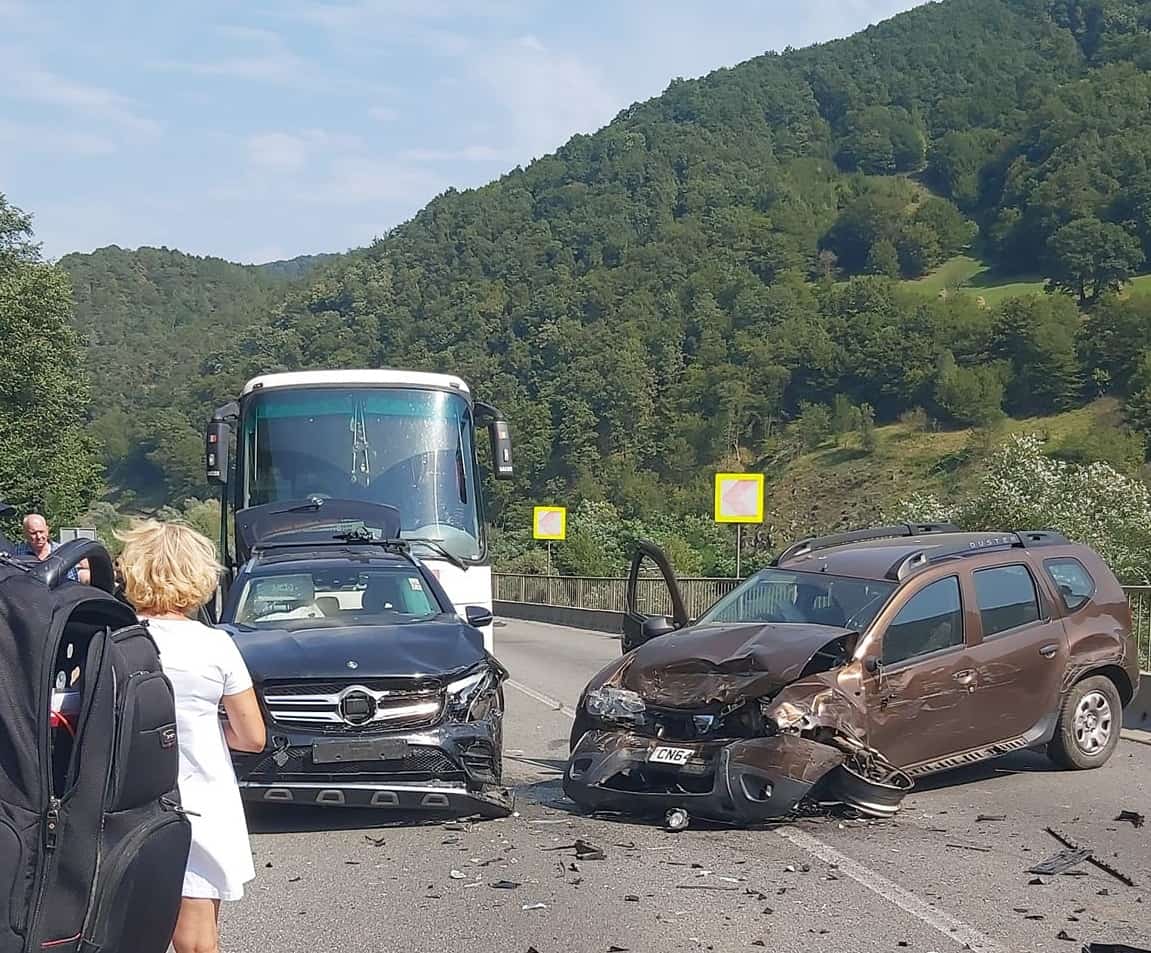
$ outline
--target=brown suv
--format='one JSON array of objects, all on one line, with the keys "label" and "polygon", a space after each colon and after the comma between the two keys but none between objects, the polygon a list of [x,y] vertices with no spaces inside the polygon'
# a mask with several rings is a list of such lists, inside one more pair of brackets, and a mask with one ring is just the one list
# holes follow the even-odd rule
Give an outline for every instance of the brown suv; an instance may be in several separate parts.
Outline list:
[{"label": "brown suv", "polygon": [[[953,526],[930,524],[878,528],[801,541],[691,621],[668,562],[658,547],[643,542],[631,566],[621,657],[594,677],[580,696],[564,790],[580,807],[643,814],[667,812],[669,824],[683,826],[689,813],[736,824],[787,815],[806,797],[845,804],[874,815],[891,814],[918,777],[1041,745],[1061,767],[1081,769],[1104,765],[1118,744],[1123,709],[1137,691],[1139,674],[1128,602],[1114,575],[1096,553],[1053,532],[963,533]],[[669,590],[672,618],[644,614],[638,603],[658,582],[642,571],[648,558],[655,562]]]}]

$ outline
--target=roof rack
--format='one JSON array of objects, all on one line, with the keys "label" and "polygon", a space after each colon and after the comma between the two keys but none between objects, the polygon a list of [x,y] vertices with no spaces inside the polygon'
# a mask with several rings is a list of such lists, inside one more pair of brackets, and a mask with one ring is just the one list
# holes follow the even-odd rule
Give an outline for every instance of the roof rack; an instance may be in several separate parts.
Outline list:
[{"label": "roof rack", "polygon": [[937,562],[994,551],[1016,548],[1029,549],[1047,546],[1064,545],[1069,542],[1063,534],[1053,531],[1020,531],[998,534],[992,534],[971,540],[963,544],[930,550],[919,550],[897,560],[884,576],[889,579],[900,582],[913,571]]},{"label": "roof rack", "polygon": [[945,523],[908,523],[857,530],[820,537],[814,537],[801,540],[786,549],[772,562],[772,566],[779,566],[785,561],[818,550],[832,548],[852,543],[898,537],[907,537],[945,533],[958,533],[962,530],[953,524]]}]

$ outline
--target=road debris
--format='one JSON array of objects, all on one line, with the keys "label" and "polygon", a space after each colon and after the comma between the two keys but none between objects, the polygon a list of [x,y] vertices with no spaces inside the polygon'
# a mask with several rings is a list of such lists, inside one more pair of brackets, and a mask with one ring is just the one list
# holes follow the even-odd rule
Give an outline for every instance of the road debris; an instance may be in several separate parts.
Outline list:
[{"label": "road debris", "polygon": [[1092,852],[1088,849],[1080,848],[1062,850],[1043,862],[1028,868],[1027,872],[1042,875],[1053,876],[1064,872],[1090,859]]},{"label": "road debris", "polygon": [[945,847],[981,852],[991,852],[993,848],[982,846],[969,844],[955,843],[946,843]]},{"label": "road debris", "polygon": [[531,904],[526,904],[521,907],[521,910],[526,911],[530,911],[547,909],[547,905],[543,903],[538,902]]},{"label": "road debris", "polygon": [[997,822],[1006,820],[1006,815],[991,815],[979,814],[976,819],[976,823],[989,822]]},{"label": "road debris", "polygon": [[1138,948],[1123,944],[1089,943],[1082,947],[1082,953],[1151,953],[1151,950],[1144,948]]},{"label": "road debris", "polygon": [[465,879],[465,874],[458,870],[452,869],[449,875],[452,879],[458,880]]},{"label": "road debris", "polygon": [[375,847],[383,847],[387,844],[386,838],[375,838],[368,835],[363,835],[366,842]]},{"label": "road debris", "polygon": [[1139,828],[1143,826],[1145,822],[1145,818],[1143,814],[1137,812],[1126,810],[1122,810],[1118,816],[1114,820],[1118,822],[1130,822],[1135,828]]},{"label": "road debris", "polygon": [[522,883],[505,880],[499,880],[490,884],[491,888],[496,889],[516,889],[520,887]]},{"label": "road debris", "polygon": [[1048,826],[1045,830],[1053,837],[1071,851],[1086,850],[1088,854],[1087,861],[1128,886],[1136,886],[1134,881],[1111,865],[1097,857],[1088,848],[1081,848],[1073,841],[1065,835]]}]

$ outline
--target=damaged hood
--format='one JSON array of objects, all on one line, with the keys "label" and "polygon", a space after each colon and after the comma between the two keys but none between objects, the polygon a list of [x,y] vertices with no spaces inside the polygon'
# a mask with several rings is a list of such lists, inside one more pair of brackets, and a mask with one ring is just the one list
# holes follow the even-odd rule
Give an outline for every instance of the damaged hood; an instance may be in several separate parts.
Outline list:
[{"label": "damaged hood", "polygon": [[850,630],[816,625],[754,623],[733,625],[696,627],[656,638],[637,648],[622,673],[621,685],[639,694],[646,702],[662,708],[689,709],[715,705],[724,706],[757,697],[771,696],[800,677],[811,658],[826,646],[853,634]]},{"label": "damaged hood", "polygon": [[[229,625],[220,626],[231,634],[256,682],[281,678],[343,679],[406,676],[444,676],[478,664],[486,657],[481,633],[469,626],[455,623],[430,621],[399,625],[313,628],[290,631],[276,629],[261,631]],[[355,670],[350,669],[348,661],[355,662]]]}]

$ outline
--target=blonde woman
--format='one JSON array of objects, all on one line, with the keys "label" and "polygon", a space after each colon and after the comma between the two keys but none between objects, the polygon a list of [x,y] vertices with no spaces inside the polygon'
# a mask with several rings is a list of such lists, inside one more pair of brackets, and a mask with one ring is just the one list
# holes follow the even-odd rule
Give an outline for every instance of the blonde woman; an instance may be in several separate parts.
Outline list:
[{"label": "blonde woman", "polygon": [[[191,812],[192,842],[183,885],[183,898],[173,940],[176,953],[218,953],[219,902],[241,899],[244,885],[255,876],[244,813],[228,749],[249,752],[263,751],[266,739],[265,727],[245,663],[228,634],[188,618],[214,594],[220,569],[212,542],[188,526],[145,520],[117,537],[125,543],[119,561],[124,583],[124,593],[148,628],[158,646],[162,668],[174,686],[180,756],[179,790],[184,808]],[[222,726],[218,715],[221,702],[227,717]]]}]

